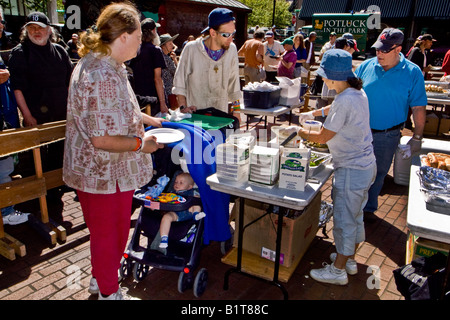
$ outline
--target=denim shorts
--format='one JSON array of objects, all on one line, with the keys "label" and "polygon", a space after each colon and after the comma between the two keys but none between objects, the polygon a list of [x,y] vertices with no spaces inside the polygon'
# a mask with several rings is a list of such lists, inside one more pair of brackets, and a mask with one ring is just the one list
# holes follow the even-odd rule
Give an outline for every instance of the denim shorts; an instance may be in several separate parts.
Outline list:
[{"label": "denim shorts", "polygon": [[334,225],[333,232],[337,253],[347,256],[354,255],[355,245],[365,240],[365,232],[363,218],[363,210],[368,198],[368,191],[375,179],[376,175],[376,164],[374,163],[370,168],[362,170],[349,168],[337,168],[334,173],[332,198],[333,196],[333,221]]},{"label": "denim shorts", "polygon": [[178,220],[176,221],[184,221],[191,220],[193,217],[193,213],[189,212],[189,210],[181,210],[183,211],[179,211],[175,212],[178,217]]}]

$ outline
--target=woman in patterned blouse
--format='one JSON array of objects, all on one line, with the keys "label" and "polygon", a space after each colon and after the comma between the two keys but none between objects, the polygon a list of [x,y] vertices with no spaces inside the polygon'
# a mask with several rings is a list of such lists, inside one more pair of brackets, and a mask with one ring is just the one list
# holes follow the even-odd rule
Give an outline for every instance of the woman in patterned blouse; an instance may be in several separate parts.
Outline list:
[{"label": "woman in patterned blouse", "polygon": [[153,136],[144,136],[144,125],[151,125],[161,127],[162,120],[141,113],[137,100],[128,80],[124,62],[135,57],[141,42],[141,31],[138,11],[130,4],[116,3],[105,7],[98,19],[96,25],[81,35],[80,60],[73,72],[69,90],[63,177],[66,184],[76,189],[90,235],[92,274],[89,290],[92,294],[99,293],[99,299],[117,300],[123,298],[118,282],[118,271],[129,233],[133,192],[150,181],[153,173],[151,153],[162,147]]}]

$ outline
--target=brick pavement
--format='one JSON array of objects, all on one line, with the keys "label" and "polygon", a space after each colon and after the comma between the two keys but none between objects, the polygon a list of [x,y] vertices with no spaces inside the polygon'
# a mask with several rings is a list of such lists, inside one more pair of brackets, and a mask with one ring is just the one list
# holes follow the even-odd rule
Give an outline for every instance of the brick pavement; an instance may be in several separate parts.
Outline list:
[{"label": "brick pavement", "polygon": [[[328,238],[319,230],[316,237],[289,281],[284,284],[291,300],[403,300],[396,288],[392,271],[399,266],[404,265],[406,242],[406,216],[408,196],[407,187],[397,185],[393,182],[392,171],[379,198],[380,208],[376,213],[377,221],[366,225],[366,242],[361,245],[356,254],[359,271],[357,275],[350,277],[348,286],[335,286],[318,283],[308,276],[310,269],[320,267],[323,261],[329,262],[329,254],[334,251],[332,229],[332,220],[326,226]],[[27,224],[16,226],[5,226],[5,231],[26,245],[27,253],[25,257],[18,257],[12,262],[0,256],[0,300],[92,300],[98,298],[87,293],[90,275],[89,233],[83,220],[79,203],[74,201],[74,192],[66,192],[63,198],[64,204],[63,217],[67,227],[67,240],[52,247]],[[131,276],[122,281],[121,286],[127,290],[130,295],[147,300],[277,300],[282,299],[281,291],[276,287],[261,281],[238,274],[231,274],[229,289],[223,290],[223,274],[231,267],[221,262],[222,255],[219,243],[213,242],[203,249],[200,265],[210,271],[207,289],[202,297],[196,299],[191,290],[180,294],[177,289],[178,273],[152,269],[143,281],[137,283]],[[380,270],[379,282],[374,289],[369,277],[368,266]],[[331,179],[322,188],[324,200],[331,202]],[[132,215],[131,235],[138,216],[138,209]],[[278,122],[286,122],[287,118],[282,116]],[[298,121],[295,112],[294,123]]]}]

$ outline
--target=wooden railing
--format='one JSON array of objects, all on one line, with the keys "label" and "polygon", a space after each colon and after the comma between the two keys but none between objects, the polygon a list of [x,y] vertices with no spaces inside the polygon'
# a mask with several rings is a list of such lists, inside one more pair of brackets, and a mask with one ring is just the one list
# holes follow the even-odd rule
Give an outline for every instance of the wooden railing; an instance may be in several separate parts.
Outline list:
[{"label": "wooden railing", "polygon": [[[41,217],[38,218],[33,215],[29,214],[29,223],[33,227],[52,244],[56,243],[57,238],[62,241],[66,241],[66,230],[55,222],[49,219],[46,197],[47,190],[63,185],[62,174],[62,168],[47,172],[43,172],[42,167],[40,151],[40,147],[47,144],[62,140],[65,136],[65,128],[66,120],[44,124],[30,128],[11,129],[0,132],[0,157],[31,150],[33,155],[35,170],[35,175],[30,177],[22,178],[6,183],[0,184],[0,208],[6,207],[34,199],[39,199]],[[26,252],[25,246],[17,240],[5,233],[2,219],[0,219],[0,254],[11,260],[15,260],[15,255],[24,256]]]}]

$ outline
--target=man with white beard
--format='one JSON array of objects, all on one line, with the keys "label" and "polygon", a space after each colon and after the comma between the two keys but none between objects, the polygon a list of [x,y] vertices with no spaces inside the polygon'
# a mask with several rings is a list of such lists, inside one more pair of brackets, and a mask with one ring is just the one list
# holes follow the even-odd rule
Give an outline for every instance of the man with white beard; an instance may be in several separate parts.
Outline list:
[{"label": "man with white beard", "polygon": [[50,41],[50,37],[52,33],[49,18],[44,14],[37,11],[27,16],[26,23],[21,36],[21,43],[12,50],[9,63],[9,70],[11,74],[11,83],[19,108],[23,115],[24,126],[33,126],[44,123],[62,120],[66,118],[68,87],[73,66],[65,49],[61,46]]},{"label": "man with white beard", "polygon": [[[33,12],[27,16],[25,25],[20,38],[20,44],[13,48],[11,52],[8,65],[10,74],[11,85],[19,108],[23,116],[23,127],[32,127],[40,124],[64,120],[66,119],[67,108],[68,88],[73,67],[69,56],[65,48],[51,41],[52,29],[50,25],[50,21],[46,15],[40,12]],[[44,172],[62,168],[64,148],[64,141],[59,141],[45,146],[41,148],[41,158]],[[47,202],[55,206],[52,212],[62,212],[62,194],[58,187],[47,191]],[[24,160],[21,167],[23,171],[19,172],[23,177],[32,174],[33,163],[28,159]],[[58,222],[62,222],[62,215],[51,217]]]}]

